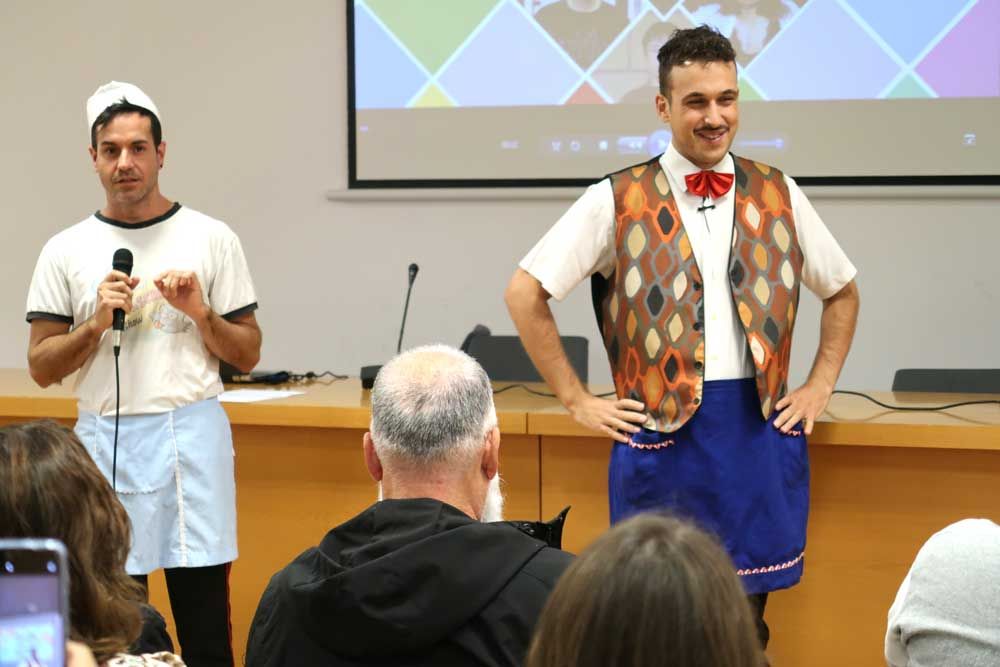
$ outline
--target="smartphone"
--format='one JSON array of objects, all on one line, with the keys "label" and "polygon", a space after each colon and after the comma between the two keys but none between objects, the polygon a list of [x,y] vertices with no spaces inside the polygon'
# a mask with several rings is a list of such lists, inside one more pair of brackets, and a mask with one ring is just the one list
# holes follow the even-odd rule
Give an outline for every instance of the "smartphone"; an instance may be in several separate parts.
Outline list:
[{"label": "smartphone", "polygon": [[69,575],[66,549],[60,541],[49,539],[0,539],[0,667],[64,667],[69,613],[68,603]]}]

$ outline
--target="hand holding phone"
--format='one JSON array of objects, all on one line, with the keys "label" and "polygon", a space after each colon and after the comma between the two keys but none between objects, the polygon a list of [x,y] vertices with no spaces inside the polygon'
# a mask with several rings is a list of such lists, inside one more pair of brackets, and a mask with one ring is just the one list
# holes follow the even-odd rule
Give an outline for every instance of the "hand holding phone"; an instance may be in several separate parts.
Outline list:
[{"label": "hand holding phone", "polygon": [[68,567],[65,546],[56,539],[0,539],[0,667],[65,667],[68,626]]}]

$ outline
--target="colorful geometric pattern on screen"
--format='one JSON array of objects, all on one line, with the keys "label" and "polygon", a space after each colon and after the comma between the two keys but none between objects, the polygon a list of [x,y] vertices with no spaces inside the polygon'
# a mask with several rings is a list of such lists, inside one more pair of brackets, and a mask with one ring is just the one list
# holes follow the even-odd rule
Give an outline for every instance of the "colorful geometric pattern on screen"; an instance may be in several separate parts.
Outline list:
[{"label": "colorful geometric pattern on screen", "polygon": [[[701,273],[665,175],[657,158],[611,175],[616,211],[616,267],[609,280],[595,279],[594,300],[618,395],[643,402],[650,416],[645,427],[664,432],[675,432],[696,412],[701,401],[705,359],[704,338],[704,297]],[[802,256],[795,233],[788,192],[781,172],[766,165],[736,157],[735,220],[729,274],[733,297],[754,362],[762,415],[768,418],[775,402],[787,392],[787,368],[799,292]]]},{"label": "colorful geometric pattern on screen", "polygon": [[[714,3],[671,1],[615,3],[629,6],[627,25],[614,40],[600,40],[603,50],[590,65],[581,66],[539,20],[544,3],[515,0],[354,0],[357,108],[390,108],[566,104],[575,101],[614,103],[619,97],[605,79],[620,74],[620,56],[628,58],[651,24],[697,25],[706,22],[729,34],[735,15],[708,11]],[[996,27],[1000,18],[1000,0],[806,0],[780,5],[793,8],[761,50],[747,60],[740,60],[741,87],[767,100],[864,99],[990,97],[1000,96],[1000,49],[996,49]]]}]

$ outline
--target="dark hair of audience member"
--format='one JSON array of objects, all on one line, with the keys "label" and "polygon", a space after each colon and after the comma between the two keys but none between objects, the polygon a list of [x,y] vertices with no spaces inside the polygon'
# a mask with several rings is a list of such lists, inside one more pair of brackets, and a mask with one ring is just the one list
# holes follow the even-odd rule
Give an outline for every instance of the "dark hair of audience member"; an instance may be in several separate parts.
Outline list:
[{"label": "dark hair of audience member", "polygon": [[525,667],[605,667],[609,665],[628,665],[632,667],[758,667],[765,664],[746,595],[729,559],[715,539],[688,522],[664,515],[647,513],[617,524],[588,547],[562,576],[542,612]]},{"label": "dark hair of audience member", "polygon": [[70,637],[87,644],[101,663],[122,652],[139,636],[141,628],[140,602],[143,598],[142,590],[126,573],[124,568],[130,544],[130,525],[126,511],[76,435],[70,430],[51,420],[0,427],[0,535],[8,537],[54,538],[63,541],[68,551],[70,570]]}]

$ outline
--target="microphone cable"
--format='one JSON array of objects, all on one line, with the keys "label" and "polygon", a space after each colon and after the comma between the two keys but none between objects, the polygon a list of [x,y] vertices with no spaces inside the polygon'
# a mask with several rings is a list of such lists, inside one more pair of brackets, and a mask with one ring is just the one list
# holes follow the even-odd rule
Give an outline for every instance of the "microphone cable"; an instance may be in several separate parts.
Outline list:
[{"label": "microphone cable", "polygon": [[[884,403],[865,393],[847,390],[834,390],[832,394],[840,394],[858,396],[886,409],[896,411],[911,411],[915,412],[922,411],[926,412],[939,411],[970,405],[1000,405],[1000,399],[992,399],[964,401],[934,406],[903,406]],[[510,390],[519,388],[533,395],[545,397],[556,397],[554,393],[536,390],[522,383],[515,383],[494,389],[492,394],[496,395]],[[617,392],[612,391],[594,395],[600,398],[615,396]]]},{"label": "microphone cable", "polygon": [[114,352],[115,374],[115,391],[116,395],[115,412],[115,420],[113,446],[113,456],[112,479],[113,490],[116,494],[116,479],[117,457],[119,426],[120,398],[119,350],[120,349],[115,347]]},{"label": "microphone cable", "polygon": [[[541,391],[534,389],[523,383],[516,383],[494,389],[492,394],[496,395],[517,388],[522,389],[528,393],[533,395],[545,397],[555,397],[557,396],[553,393]],[[594,395],[599,398],[604,398],[616,395],[616,391],[610,391]]]},{"label": "microphone cable", "polygon": [[835,390],[831,393],[836,394],[852,395],[864,398],[881,407],[895,411],[923,411],[928,412],[945,410],[957,407],[972,405],[1000,405],[1000,400],[996,399],[965,401],[942,405],[934,406],[907,406],[891,405],[878,400],[871,396],[862,392],[851,391],[847,390]]},{"label": "microphone cable", "polygon": [[320,372],[309,371],[301,374],[295,373],[289,373],[288,382],[299,382],[306,383],[314,381],[318,381],[325,377],[330,377],[330,382],[344,380],[348,379],[349,375],[338,374],[328,370]]},{"label": "microphone cable", "polygon": [[[248,384],[258,384],[277,385],[289,383],[305,383],[320,382],[328,384],[337,381],[348,379],[348,375],[338,374],[328,370],[320,372],[310,371],[300,373],[284,370],[279,371],[254,372],[236,375],[223,381],[227,384],[241,385]],[[330,379],[324,381],[324,377]]]}]

